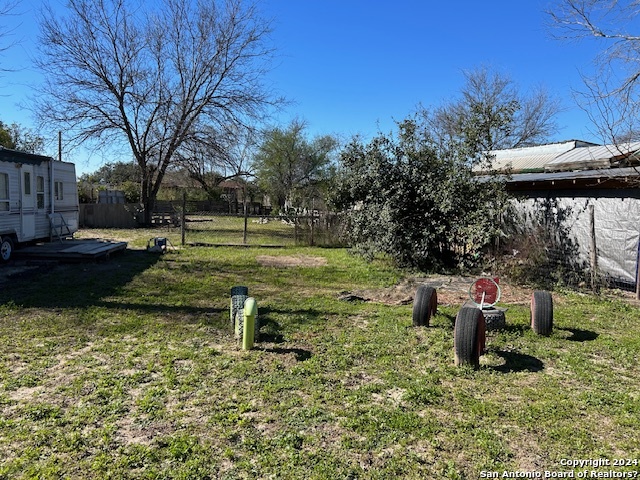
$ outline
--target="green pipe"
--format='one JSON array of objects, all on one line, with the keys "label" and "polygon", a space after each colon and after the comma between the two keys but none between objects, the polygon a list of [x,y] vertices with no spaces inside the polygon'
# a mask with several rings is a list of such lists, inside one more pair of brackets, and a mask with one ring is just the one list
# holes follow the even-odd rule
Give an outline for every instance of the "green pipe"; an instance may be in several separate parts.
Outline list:
[{"label": "green pipe", "polygon": [[242,343],[242,350],[249,350],[253,348],[254,342],[255,321],[258,313],[257,303],[253,297],[246,298],[244,305],[244,325]]}]

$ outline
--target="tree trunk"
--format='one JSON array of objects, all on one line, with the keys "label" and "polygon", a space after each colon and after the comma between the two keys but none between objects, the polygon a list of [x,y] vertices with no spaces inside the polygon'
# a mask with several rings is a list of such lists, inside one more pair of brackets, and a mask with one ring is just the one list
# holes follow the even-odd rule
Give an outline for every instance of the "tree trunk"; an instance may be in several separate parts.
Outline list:
[{"label": "tree trunk", "polygon": [[152,180],[150,172],[145,169],[143,172],[143,177],[141,183],[141,202],[144,208],[143,215],[143,226],[150,226],[152,222],[152,216],[155,206],[156,197],[154,193]]}]

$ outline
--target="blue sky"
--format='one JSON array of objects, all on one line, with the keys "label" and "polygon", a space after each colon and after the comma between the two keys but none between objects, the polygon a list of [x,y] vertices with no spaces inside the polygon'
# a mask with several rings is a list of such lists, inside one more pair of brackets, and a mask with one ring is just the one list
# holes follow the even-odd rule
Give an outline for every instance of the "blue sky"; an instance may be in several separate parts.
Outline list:
[{"label": "blue sky", "polygon": [[[267,80],[274,90],[292,102],[274,118],[274,122],[285,124],[295,117],[307,120],[310,135],[337,134],[345,138],[358,133],[367,139],[379,131],[387,132],[418,105],[437,106],[456,97],[464,82],[462,72],[484,65],[494,68],[511,77],[522,92],[541,84],[561,99],[566,110],[557,118],[562,130],[551,140],[581,139],[599,142],[585,113],[576,106],[571,91],[582,87],[580,73],[589,73],[591,62],[598,50],[596,43],[568,43],[553,39],[544,10],[552,6],[551,0],[421,0],[378,1],[374,0],[260,0],[263,15],[273,20],[273,42],[278,52],[275,66]],[[7,40],[17,43],[0,55],[0,63],[17,71],[3,73],[0,79],[0,119],[6,123],[16,122],[28,127],[33,125],[31,113],[18,106],[37,93],[38,74],[32,68],[30,58],[35,54],[38,28],[34,18],[41,2],[23,0],[11,22],[19,26]],[[70,154],[80,173],[96,170],[104,160],[103,156],[78,150]],[[55,154],[56,139],[51,139],[50,154]],[[129,161],[127,157],[108,159]]]}]

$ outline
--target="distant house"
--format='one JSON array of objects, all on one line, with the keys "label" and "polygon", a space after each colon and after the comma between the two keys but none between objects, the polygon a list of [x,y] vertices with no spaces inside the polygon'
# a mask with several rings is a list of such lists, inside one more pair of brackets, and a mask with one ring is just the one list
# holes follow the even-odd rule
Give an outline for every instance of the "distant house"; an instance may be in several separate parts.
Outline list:
[{"label": "distant house", "polygon": [[543,200],[553,200],[555,207],[571,213],[563,222],[578,246],[580,254],[585,261],[590,258],[592,240],[589,211],[593,208],[598,269],[600,275],[624,284],[635,285],[638,271],[640,228],[640,142],[617,145],[597,145],[572,139],[572,141],[532,147],[495,151],[490,154],[493,170],[499,173],[508,173],[507,190],[522,199],[519,207],[533,210],[541,205]]}]

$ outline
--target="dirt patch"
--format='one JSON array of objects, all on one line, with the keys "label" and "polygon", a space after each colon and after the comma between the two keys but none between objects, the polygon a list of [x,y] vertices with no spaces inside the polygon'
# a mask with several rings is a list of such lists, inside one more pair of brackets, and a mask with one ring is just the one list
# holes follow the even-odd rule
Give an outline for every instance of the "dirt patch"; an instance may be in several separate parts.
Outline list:
[{"label": "dirt patch", "polygon": [[[377,289],[359,290],[351,292],[342,292],[341,297],[346,300],[361,300],[393,305],[412,304],[418,285],[424,285],[430,286],[436,289],[439,305],[460,305],[469,300],[469,289],[476,277],[433,275],[424,277],[411,277],[404,280],[395,286]],[[501,302],[516,304],[529,304],[532,290],[515,286],[501,280],[500,284],[501,290]]]},{"label": "dirt patch", "polygon": [[256,257],[257,262],[262,266],[281,268],[294,267],[319,267],[327,264],[327,259],[323,257],[319,257],[303,255],[288,256],[284,255],[276,256],[264,255],[260,255]]}]

